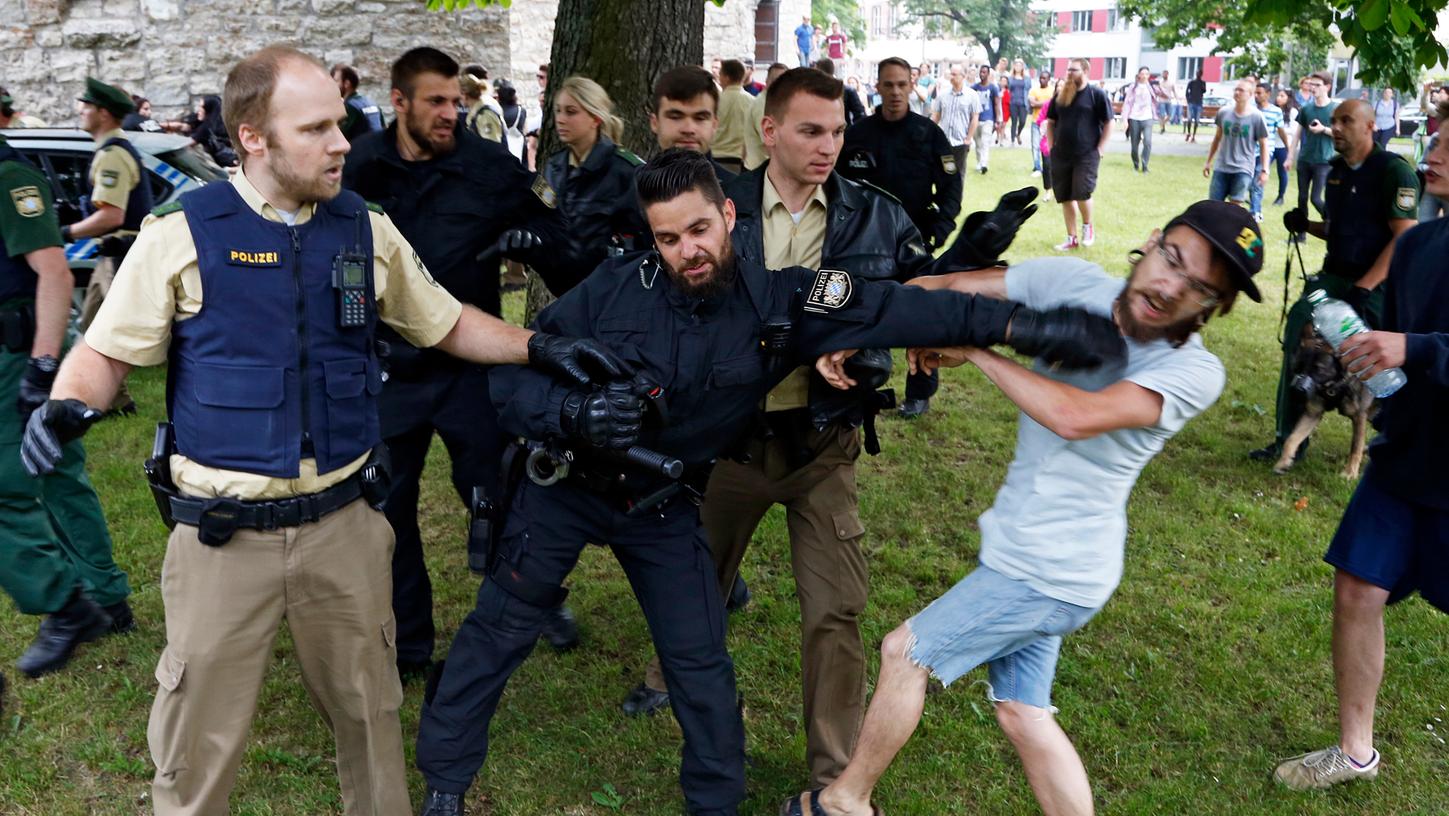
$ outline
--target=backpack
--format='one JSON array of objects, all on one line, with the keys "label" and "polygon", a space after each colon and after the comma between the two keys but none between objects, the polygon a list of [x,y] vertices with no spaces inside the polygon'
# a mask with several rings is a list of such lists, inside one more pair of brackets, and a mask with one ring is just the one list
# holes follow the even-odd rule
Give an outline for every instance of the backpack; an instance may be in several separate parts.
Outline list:
[{"label": "backpack", "polygon": [[522,163],[526,143],[523,128],[526,116],[524,108],[519,104],[515,109],[515,121],[509,122],[506,116],[502,117],[504,142],[510,153]]}]

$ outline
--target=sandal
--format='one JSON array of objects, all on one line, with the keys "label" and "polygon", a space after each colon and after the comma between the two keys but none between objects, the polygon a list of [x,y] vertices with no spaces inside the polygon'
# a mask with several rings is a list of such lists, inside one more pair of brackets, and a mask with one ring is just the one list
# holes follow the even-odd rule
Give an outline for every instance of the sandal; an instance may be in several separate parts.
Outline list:
[{"label": "sandal", "polygon": [[[778,816],[830,816],[818,802],[818,796],[824,788],[818,788],[805,792],[799,793],[782,803]],[[808,794],[810,798],[810,808],[809,813],[805,813],[802,798]],[[877,806],[872,805],[872,816],[883,816],[882,812]]]}]

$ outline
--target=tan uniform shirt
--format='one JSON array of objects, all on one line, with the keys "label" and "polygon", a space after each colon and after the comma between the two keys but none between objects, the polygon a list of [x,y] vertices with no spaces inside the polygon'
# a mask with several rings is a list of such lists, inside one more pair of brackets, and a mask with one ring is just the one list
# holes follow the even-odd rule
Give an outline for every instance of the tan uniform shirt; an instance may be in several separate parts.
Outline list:
[{"label": "tan uniform shirt", "polygon": [[[149,216],[122,264],[107,298],[85,336],[86,343],[104,355],[138,367],[166,362],[172,324],[196,316],[202,307],[202,282],[197,253],[183,210],[160,218]],[[373,238],[374,287],[380,318],[416,347],[430,347],[441,341],[455,326],[461,314],[461,304],[433,280],[410,245],[386,215],[369,212]],[[366,456],[326,474],[318,474],[315,459],[302,459],[298,478],[288,479],[207,467],[176,454],[170,460],[173,479],[181,492],[195,497],[227,496],[243,500],[274,499],[317,492],[345,479],[364,464]],[[270,221],[283,220],[239,170],[231,180],[251,210]],[[308,203],[297,214],[296,223],[305,223],[312,215],[316,205]]]},{"label": "tan uniform shirt", "polygon": [[711,146],[711,151],[714,156],[723,158],[744,159],[745,140],[751,128],[750,116],[755,100],[738,85],[725,87],[721,92],[718,107],[718,126],[715,139]]},{"label": "tan uniform shirt", "polygon": [[[827,222],[827,201],[822,187],[816,186],[797,222],[781,198],[767,173],[764,180],[762,201],[763,223],[762,236],[766,268],[771,270],[794,266],[818,269],[820,265]],[[803,408],[808,404],[809,368],[799,367],[768,394],[765,401],[765,411],[770,412]]]},{"label": "tan uniform shirt", "polygon": [[752,170],[763,164],[769,158],[763,140],[762,121],[766,102],[767,88],[754,97],[749,112],[749,130],[745,133],[743,163],[746,170]]},{"label": "tan uniform shirt", "polygon": [[[93,205],[108,204],[125,212],[131,192],[142,182],[142,169],[128,152],[121,147],[115,145],[98,150],[91,165],[89,179],[92,189],[90,199]],[[100,135],[97,139],[98,145],[115,137],[126,138],[122,130],[118,129]],[[127,231],[116,230],[113,234],[132,234]]]}]

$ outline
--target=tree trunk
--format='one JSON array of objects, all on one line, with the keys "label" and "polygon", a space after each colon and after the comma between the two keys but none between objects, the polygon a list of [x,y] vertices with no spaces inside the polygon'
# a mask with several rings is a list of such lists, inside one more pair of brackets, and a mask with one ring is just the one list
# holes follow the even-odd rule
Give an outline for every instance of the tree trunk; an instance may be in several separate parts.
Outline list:
[{"label": "tree trunk", "polygon": [[[655,152],[656,143],[647,123],[654,81],[664,71],[680,65],[702,65],[704,12],[704,0],[658,0],[645,4],[627,0],[560,0],[551,52],[551,63],[539,152],[543,158],[561,148],[554,130],[551,114],[554,94],[565,78],[577,74],[589,77],[607,89],[616,113],[626,124],[622,145],[646,158]],[[528,323],[552,299],[538,275],[532,274],[529,280],[525,318]]]}]

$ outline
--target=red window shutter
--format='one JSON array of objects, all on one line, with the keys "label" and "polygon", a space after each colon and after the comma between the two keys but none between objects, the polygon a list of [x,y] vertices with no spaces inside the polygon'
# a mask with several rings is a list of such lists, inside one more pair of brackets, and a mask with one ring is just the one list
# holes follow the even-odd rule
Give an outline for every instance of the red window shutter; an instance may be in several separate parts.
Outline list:
[{"label": "red window shutter", "polygon": [[1205,58],[1203,66],[1204,82],[1214,83],[1222,81],[1223,65],[1223,57],[1219,56],[1210,56]]},{"label": "red window shutter", "polygon": [[1090,67],[1088,79],[1097,80],[1104,78],[1105,72],[1105,67],[1104,58],[1089,58]]},{"label": "red window shutter", "polygon": [[1109,10],[1093,10],[1092,17],[1091,31],[1097,33],[1102,33],[1107,31],[1107,26]]},{"label": "red window shutter", "polygon": [[1064,11],[1058,13],[1058,24],[1061,32],[1071,32],[1071,27],[1072,17],[1071,12]]}]

